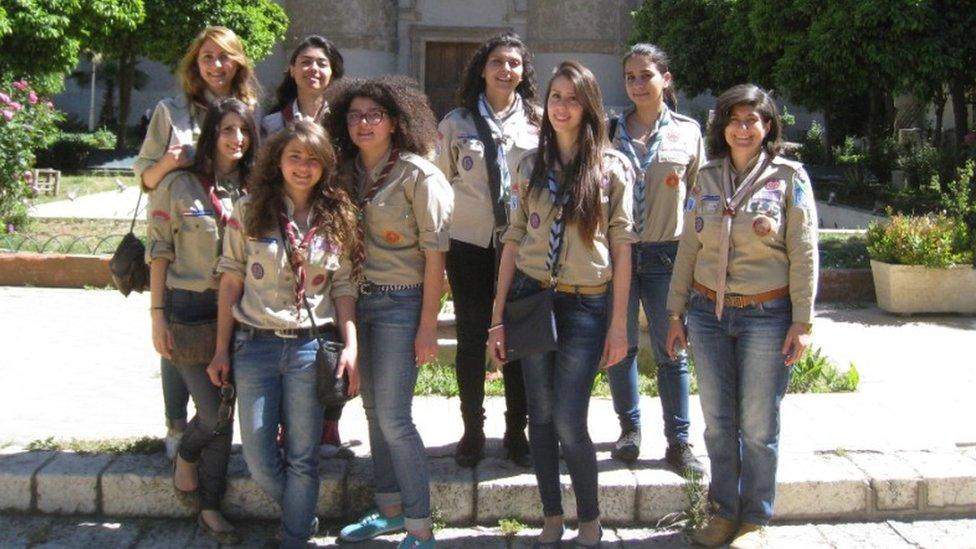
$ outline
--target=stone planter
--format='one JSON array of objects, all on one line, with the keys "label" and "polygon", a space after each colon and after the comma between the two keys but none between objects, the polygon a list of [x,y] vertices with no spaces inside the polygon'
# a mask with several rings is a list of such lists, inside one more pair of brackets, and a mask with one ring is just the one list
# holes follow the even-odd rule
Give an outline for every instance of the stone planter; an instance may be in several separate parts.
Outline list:
[{"label": "stone planter", "polygon": [[902,314],[923,313],[976,313],[976,269],[968,265],[958,265],[943,269],[911,265],[897,265],[871,260],[871,264],[878,306],[889,312]]}]

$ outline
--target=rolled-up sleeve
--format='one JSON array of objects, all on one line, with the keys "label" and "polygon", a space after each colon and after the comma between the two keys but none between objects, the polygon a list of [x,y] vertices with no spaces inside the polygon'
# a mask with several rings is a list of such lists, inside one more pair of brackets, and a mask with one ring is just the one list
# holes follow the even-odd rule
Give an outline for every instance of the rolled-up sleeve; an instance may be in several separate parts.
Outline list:
[{"label": "rolled-up sleeve", "polygon": [[145,138],[140,149],[138,156],[133,165],[133,169],[136,177],[140,182],[144,171],[151,167],[163,157],[169,145],[170,132],[172,125],[171,116],[163,101],[159,101],[155,108],[150,121]]},{"label": "rolled-up sleeve", "polygon": [[245,279],[247,258],[245,246],[244,213],[247,203],[247,199],[241,199],[236,204],[233,213],[224,230],[222,253],[214,270],[218,273],[230,273],[242,279]]},{"label": "rolled-up sleeve", "polygon": [[174,213],[172,194],[172,179],[168,179],[159,185],[155,191],[149,194],[149,201],[147,209],[147,264],[156,259],[166,259],[171,262],[175,260],[175,252],[173,224],[175,219],[178,219],[178,214]]},{"label": "rolled-up sleeve", "polygon": [[333,275],[330,291],[330,296],[334,299],[339,297],[348,296],[355,298],[358,296],[356,285],[352,278],[353,269],[352,268],[353,263],[349,251],[344,248],[339,259],[339,267]]},{"label": "rolled-up sleeve", "polygon": [[629,166],[622,162],[613,160],[606,175],[609,179],[607,190],[609,202],[607,237],[611,246],[622,244],[632,244],[639,241],[639,237],[633,231],[633,192],[634,172]]},{"label": "rolled-up sleeve", "polygon": [[450,242],[450,225],[454,204],[453,190],[442,173],[438,169],[437,173],[422,175],[414,186],[412,201],[413,212],[418,224],[418,232],[419,248],[423,250],[440,251],[446,252],[449,248]]}]

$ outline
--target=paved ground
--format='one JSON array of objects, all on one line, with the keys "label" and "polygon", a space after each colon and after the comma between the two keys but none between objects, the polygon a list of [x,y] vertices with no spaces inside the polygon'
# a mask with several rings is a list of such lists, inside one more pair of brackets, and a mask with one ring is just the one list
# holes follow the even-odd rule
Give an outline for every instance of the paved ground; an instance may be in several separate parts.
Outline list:
[{"label": "paved ground", "polygon": [[[191,521],[157,520],[121,520],[92,517],[72,518],[13,515],[0,515],[0,546],[5,547],[216,547],[215,543],[203,535]],[[870,523],[777,525],[770,529],[770,547],[788,549],[823,547],[848,548],[970,548],[976,546],[976,519],[903,522],[893,521]],[[497,528],[476,527],[461,529],[444,529],[437,532],[438,546],[445,548],[528,548],[538,533],[537,529],[527,528],[512,536],[506,536]],[[681,531],[638,529],[608,529],[604,533],[604,547],[676,548],[693,546]],[[245,538],[245,546],[261,546],[274,535],[275,523],[251,521],[239,526]],[[358,549],[392,548],[402,535],[393,535],[354,545]],[[329,525],[324,535],[314,538],[315,546],[335,546],[335,525]],[[564,540],[571,540],[576,532],[567,531]]]},{"label": "paved ground", "polygon": [[[29,213],[30,217],[45,218],[115,219],[131,219],[139,193],[139,188],[135,186],[129,186],[122,192],[110,191],[80,196],[74,200],[63,200],[36,205],[30,208]],[[140,211],[144,210],[147,199],[144,195],[140,205]],[[71,192],[70,188],[65,191]]]},{"label": "paved ground", "polygon": [[[3,381],[0,385],[0,445],[20,445],[37,438],[98,438],[162,434],[162,401],[157,361],[149,337],[148,294],[126,297],[112,291],[0,287],[0,325]],[[861,391],[851,394],[819,395],[790,395],[783,401],[783,453],[837,450],[945,449],[976,445],[976,400],[971,398],[976,386],[976,370],[969,352],[976,344],[976,318],[950,316],[894,317],[875,307],[821,309],[816,326],[816,344],[843,365],[853,360],[861,374]],[[415,416],[431,455],[449,455],[462,429],[456,398],[429,397],[416,399]],[[589,424],[595,441],[609,445],[619,432],[609,399],[593,399]],[[644,398],[645,456],[659,456],[664,448],[658,398]],[[362,408],[356,400],[347,407],[341,430],[359,455],[368,452]],[[487,432],[496,448],[503,432],[503,400],[489,398]],[[699,453],[704,453],[699,405],[693,397],[691,435]]]}]

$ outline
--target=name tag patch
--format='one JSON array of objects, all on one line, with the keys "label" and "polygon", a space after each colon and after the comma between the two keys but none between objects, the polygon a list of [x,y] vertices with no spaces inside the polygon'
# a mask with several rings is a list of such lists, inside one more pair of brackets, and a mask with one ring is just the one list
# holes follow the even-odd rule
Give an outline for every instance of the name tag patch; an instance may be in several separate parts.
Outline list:
[{"label": "name tag patch", "polygon": [[214,213],[212,209],[199,209],[194,207],[190,207],[181,214],[185,217],[195,217],[212,216]]},{"label": "name tag patch", "polygon": [[703,213],[710,214],[714,214],[720,212],[720,197],[717,195],[705,195],[701,197],[701,204]]}]

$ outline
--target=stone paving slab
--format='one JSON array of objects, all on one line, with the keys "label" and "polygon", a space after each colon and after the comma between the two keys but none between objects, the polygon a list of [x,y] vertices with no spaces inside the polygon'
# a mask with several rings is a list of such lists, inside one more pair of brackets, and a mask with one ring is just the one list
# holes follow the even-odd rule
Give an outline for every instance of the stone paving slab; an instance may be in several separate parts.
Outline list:
[{"label": "stone paving slab", "polygon": [[34,452],[30,453],[12,453],[0,455],[0,509],[7,510],[30,511],[33,503],[32,490],[32,483],[35,472],[50,460],[54,458],[54,452]]},{"label": "stone paving slab", "polygon": [[865,474],[852,463],[843,457],[827,454],[786,454],[780,456],[777,477],[776,514],[780,519],[789,520],[808,518],[836,518],[855,519],[864,517],[868,514],[869,484]]},{"label": "stone paving slab", "polygon": [[919,473],[907,463],[896,455],[870,452],[846,453],[847,458],[865,473],[868,477],[875,500],[875,505],[878,510],[906,510],[919,508],[920,502],[919,491],[923,481]]},{"label": "stone paving slab", "polygon": [[891,526],[904,538],[918,547],[936,549],[970,549],[976,546],[976,520],[968,519],[956,520],[920,521],[912,522],[890,521]]},{"label": "stone paving slab", "polygon": [[834,547],[842,548],[893,549],[916,547],[904,539],[889,523],[883,522],[881,523],[853,524],[822,524],[816,526],[822,536]]},{"label": "stone paving slab", "polygon": [[99,477],[115,456],[105,454],[97,455],[83,455],[72,453],[58,453],[55,458],[38,470],[36,477],[36,507],[39,512],[61,514],[94,514],[99,508],[99,496],[98,485]]},{"label": "stone paving slab", "polygon": [[935,508],[976,506],[976,462],[958,452],[904,452],[899,454],[909,465],[918,470],[924,479],[927,490],[926,506]]}]

